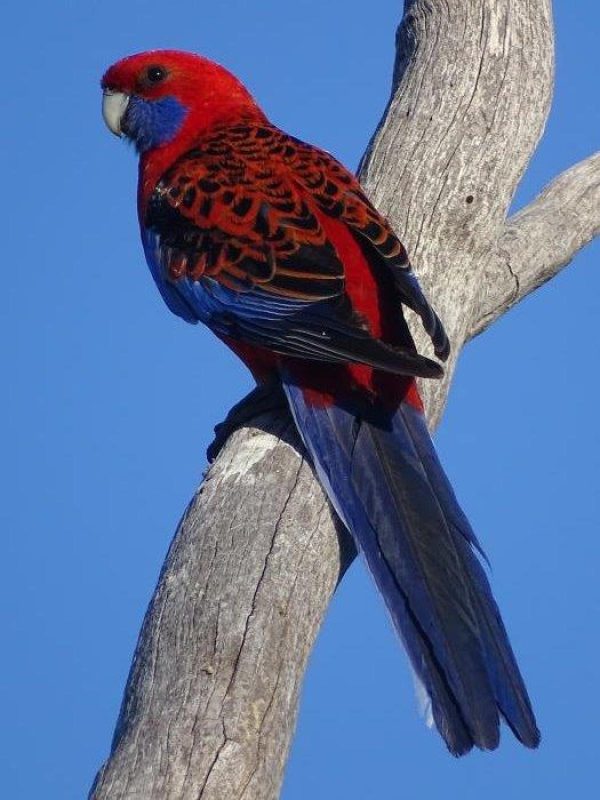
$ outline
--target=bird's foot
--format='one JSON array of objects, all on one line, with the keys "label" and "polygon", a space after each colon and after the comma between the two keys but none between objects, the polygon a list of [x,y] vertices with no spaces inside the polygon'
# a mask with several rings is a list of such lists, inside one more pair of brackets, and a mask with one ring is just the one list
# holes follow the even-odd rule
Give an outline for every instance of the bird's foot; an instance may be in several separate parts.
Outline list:
[{"label": "bird's foot", "polygon": [[236,430],[262,414],[276,411],[287,408],[287,401],[280,383],[274,381],[269,383],[259,385],[235,405],[231,409],[224,421],[216,425],[214,429],[215,437],[207,449],[207,456],[210,463],[215,459],[231,434]]}]

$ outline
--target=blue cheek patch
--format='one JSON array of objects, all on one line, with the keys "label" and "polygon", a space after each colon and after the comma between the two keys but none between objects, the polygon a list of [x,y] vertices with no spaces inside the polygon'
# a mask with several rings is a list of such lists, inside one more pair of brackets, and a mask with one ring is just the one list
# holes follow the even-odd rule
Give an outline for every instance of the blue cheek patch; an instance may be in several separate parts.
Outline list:
[{"label": "blue cheek patch", "polygon": [[133,95],[130,101],[123,122],[123,129],[127,136],[133,140],[139,153],[164,144],[171,140],[179,131],[188,110],[175,97],[167,97],[154,101],[148,101]]}]

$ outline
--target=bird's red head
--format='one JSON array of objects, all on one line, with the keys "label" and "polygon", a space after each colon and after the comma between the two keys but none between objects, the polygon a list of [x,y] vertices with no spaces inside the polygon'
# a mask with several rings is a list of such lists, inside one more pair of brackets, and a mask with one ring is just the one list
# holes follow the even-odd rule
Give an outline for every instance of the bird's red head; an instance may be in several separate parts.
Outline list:
[{"label": "bird's red head", "polygon": [[130,138],[141,153],[179,141],[189,143],[195,136],[219,123],[262,116],[251,95],[237,78],[220,65],[195,54],[169,50],[156,50],[138,54],[122,59],[107,70],[102,79],[104,120],[112,132]]}]

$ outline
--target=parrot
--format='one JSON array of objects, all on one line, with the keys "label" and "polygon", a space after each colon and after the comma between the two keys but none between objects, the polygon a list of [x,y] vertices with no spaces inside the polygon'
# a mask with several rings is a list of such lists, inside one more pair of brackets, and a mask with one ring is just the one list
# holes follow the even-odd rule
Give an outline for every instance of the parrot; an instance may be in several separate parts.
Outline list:
[{"label": "parrot", "polygon": [[[485,555],[443,469],[429,433],[416,379],[440,379],[451,348],[444,327],[422,290],[404,246],[388,221],[371,203],[356,177],[329,153],[289,135],[271,123],[243,83],[226,68],[202,56],[175,50],[154,50],[125,57],[108,68],[101,80],[103,118],[110,131],[132,143],[139,156],[137,205],[143,250],[150,272],[168,308],[188,323],[203,323],[245,363],[259,387],[279,387],[320,484],[367,565],[405,649],[426,704],[428,717],[453,755],[498,747],[502,720],[524,746],[536,748],[541,738],[528,694],[484,568]],[[402,309],[412,310],[430,339],[435,359],[418,353]]]}]

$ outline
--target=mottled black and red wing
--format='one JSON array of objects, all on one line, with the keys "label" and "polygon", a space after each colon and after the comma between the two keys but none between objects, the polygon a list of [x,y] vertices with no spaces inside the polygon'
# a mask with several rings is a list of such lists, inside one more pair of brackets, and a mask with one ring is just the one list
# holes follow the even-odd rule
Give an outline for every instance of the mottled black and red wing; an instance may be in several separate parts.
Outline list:
[{"label": "mottled black and red wing", "polygon": [[274,129],[271,134],[273,140],[285,142],[286,165],[294,177],[296,183],[303,191],[308,191],[322,212],[345,223],[360,241],[367,260],[384,265],[393,275],[400,300],[419,315],[425,329],[431,338],[437,356],[444,361],[449,357],[450,345],[441,322],[425,296],[411,267],[406,250],[389,223],[374,207],[364,193],[357,179],[342,165],[327,153],[290,137]]},{"label": "mottled black and red wing", "polygon": [[311,301],[341,296],[344,291],[344,269],[318,220],[317,209],[289,178],[284,168],[263,145],[262,128],[245,127],[233,127],[212,136],[184,155],[162,178],[150,201],[146,224],[160,230],[165,243],[178,253],[170,259],[169,275],[173,280],[185,275],[197,280],[203,276],[212,277],[224,285],[239,292],[249,291],[258,286],[267,293]]},{"label": "mottled black and red wing", "polygon": [[[357,362],[398,373],[437,377],[442,373],[438,365],[416,354],[409,341],[406,348],[394,348],[371,336],[366,322],[354,314],[346,296],[344,266],[318,219],[324,214],[337,215],[362,236],[375,236],[375,228],[362,218],[375,213],[364,201],[362,210],[357,181],[329,156],[284,134],[271,126],[237,126],[217,131],[186,153],[164,174],[149,201],[142,229],[155,238],[160,252],[153,271],[166,300],[174,307],[173,292],[179,293],[187,310],[192,308],[220,334],[237,337],[280,353],[335,362]],[[345,208],[340,208],[341,198],[334,198],[331,180],[321,173],[325,171],[345,188]],[[404,250],[399,243],[383,247],[403,259]],[[217,301],[215,288],[222,287]]]}]

